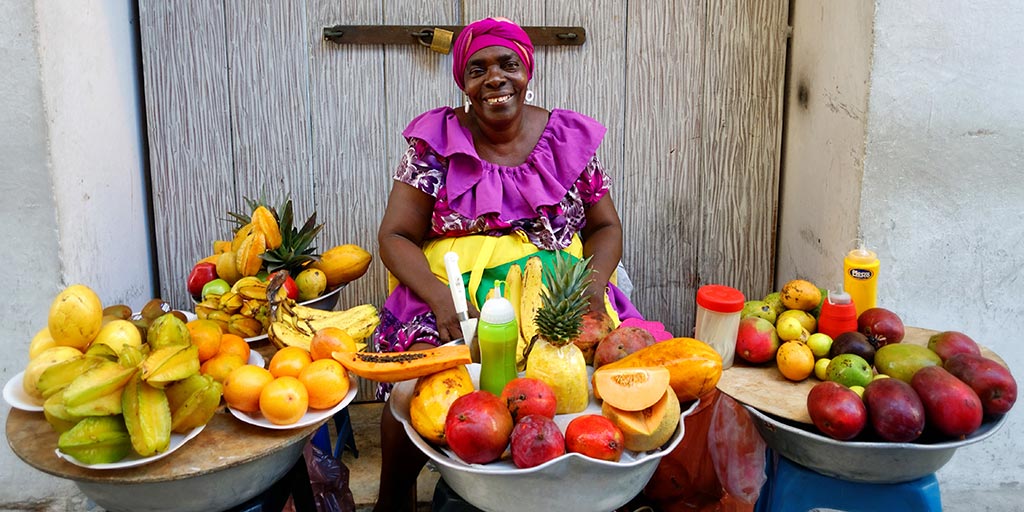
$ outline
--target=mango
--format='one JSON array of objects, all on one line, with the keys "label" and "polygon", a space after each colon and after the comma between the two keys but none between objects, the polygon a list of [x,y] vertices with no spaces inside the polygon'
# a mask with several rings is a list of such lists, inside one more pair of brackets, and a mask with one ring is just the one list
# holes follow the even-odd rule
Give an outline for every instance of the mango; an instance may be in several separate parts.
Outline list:
[{"label": "mango", "polygon": [[944,435],[961,440],[979,428],[983,419],[983,407],[980,399],[974,390],[941,366],[931,366],[923,368],[913,375],[911,385],[923,403],[929,427],[933,427]]},{"label": "mango", "polygon": [[903,381],[909,383],[916,372],[925,367],[942,365],[942,360],[935,352],[919,345],[897,343],[882,346],[877,350],[874,357],[874,364],[878,372]]},{"label": "mango", "polygon": [[926,413],[921,399],[911,385],[901,380],[892,378],[884,378],[871,381],[864,389],[863,398],[867,408],[869,421],[872,428],[881,438],[891,442],[910,442],[918,438],[923,432],[926,420]]}]

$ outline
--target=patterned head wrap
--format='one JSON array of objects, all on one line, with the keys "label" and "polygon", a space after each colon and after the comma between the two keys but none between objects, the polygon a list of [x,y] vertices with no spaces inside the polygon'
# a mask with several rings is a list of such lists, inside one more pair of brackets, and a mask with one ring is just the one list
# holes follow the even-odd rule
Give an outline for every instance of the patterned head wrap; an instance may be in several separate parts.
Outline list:
[{"label": "patterned head wrap", "polygon": [[533,54],[534,50],[532,43],[525,31],[512,21],[505,18],[486,18],[467,25],[460,33],[453,46],[453,76],[460,89],[465,90],[465,84],[463,79],[464,71],[470,57],[480,49],[490,46],[502,46],[515,51],[526,67],[528,78],[532,79],[534,64]]}]

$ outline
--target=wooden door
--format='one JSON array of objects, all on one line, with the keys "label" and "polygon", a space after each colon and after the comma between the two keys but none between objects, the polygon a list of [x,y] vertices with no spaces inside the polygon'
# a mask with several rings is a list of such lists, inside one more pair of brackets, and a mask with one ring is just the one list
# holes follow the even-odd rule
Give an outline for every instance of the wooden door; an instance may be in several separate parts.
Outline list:
[{"label": "wooden door", "polygon": [[[580,47],[538,47],[533,89],[540,107],[575,109],[604,123],[609,130],[599,154],[613,178],[612,195],[623,221],[625,239],[623,262],[635,287],[632,297],[639,310],[677,335],[692,335],[697,287],[709,283],[730,284],[751,297],[762,297],[772,287],[788,3],[782,0],[744,0],[736,2],[653,0],[647,2],[563,0],[474,1],[244,0],[166,2],[142,0],[140,14],[157,260],[161,295],[177,307],[191,307],[183,282],[195,261],[211,253],[213,240],[225,238],[230,230],[226,212],[244,210],[243,197],[293,198],[298,216],[315,212],[326,225],[317,244],[322,249],[341,243],[356,243],[377,256],[376,231],[390,187],[390,176],[405,146],[400,132],[412,117],[435,106],[461,104],[460,94],[450,76],[451,58],[417,45],[339,45],[322,39],[322,28],[335,25],[414,24],[458,25],[490,15],[507,16],[524,25],[583,26],[588,40]],[[380,306],[386,294],[386,270],[377,258],[366,275],[343,291],[339,308],[367,302]]]}]

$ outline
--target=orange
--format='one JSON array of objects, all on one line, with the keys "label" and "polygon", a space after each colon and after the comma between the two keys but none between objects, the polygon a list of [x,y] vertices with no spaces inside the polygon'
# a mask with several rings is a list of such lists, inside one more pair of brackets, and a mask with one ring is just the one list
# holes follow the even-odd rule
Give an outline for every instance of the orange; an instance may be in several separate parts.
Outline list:
[{"label": "orange", "polygon": [[305,387],[309,396],[309,407],[315,409],[328,409],[340,403],[348,392],[350,383],[344,367],[337,361],[333,359],[322,359],[314,361],[299,373],[298,379]]},{"label": "orange", "polygon": [[220,346],[218,354],[231,353],[241,356],[244,361],[248,362],[251,350],[247,342],[240,336],[233,334],[223,334],[221,340]]},{"label": "orange", "polygon": [[223,383],[223,397],[227,405],[237,410],[245,412],[255,412],[260,410],[260,395],[264,387],[275,379],[269,371],[262,367],[245,364],[231,371]]},{"label": "orange", "polygon": [[227,377],[233,370],[246,364],[237,354],[226,353],[228,354],[218,354],[202,363],[200,369],[200,373],[211,377],[222,385]]},{"label": "orange", "polygon": [[299,373],[311,363],[312,359],[308,351],[300,347],[294,346],[287,346],[277,351],[272,357],[268,367],[271,374],[275,377],[289,376],[294,377],[298,377]]},{"label": "orange", "polygon": [[220,346],[223,333],[218,323],[212,320],[204,319],[197,319],[186,323],[192,344],[198,347],[199,360],[203,362],[211,358],[218,353]]},{"label": "orange", "polygon": [[332,352],[339,351],[356,352],[356,347],[355,340],[343,329],[336,327],[325,327],[315,332],[310,344],[310,354],[313,360],[327,359],[332,358]]},{"label": "orange", "polygon": [[308,394],[306,388],[297,378],[290,376],[283,376],[274,379],[263,387],[258,400],[259,410],[269,422],[279,425],[288,425],[298,422],[304,415],[308,408]]},{"label": "orange", "polygon": [[796,340],[792,340],[784,343],[780,346],[776,355],[776,361],[779,371],[788,379],[794,381],[801,381],[807,378],[813,372],[815,363],[814,355],[809,347],[802,342]]}]

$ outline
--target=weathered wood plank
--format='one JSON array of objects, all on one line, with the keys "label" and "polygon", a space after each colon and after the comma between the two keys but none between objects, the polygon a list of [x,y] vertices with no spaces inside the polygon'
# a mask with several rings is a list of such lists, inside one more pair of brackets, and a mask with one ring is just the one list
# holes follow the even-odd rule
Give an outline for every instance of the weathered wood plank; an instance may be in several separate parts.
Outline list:
[{"label": "weathered wood plank", "polygon": [[702,164],[697,170],[700,177],[699,208],[702,224],[697,271],[699,283],[724,283],[738,288],[749,297],[762,297],[772,289],[775,224],[774,207],[777,195],[781,137],[782,93],[785,64],[786,30],[788,3],[780,0],[745,0],[741,2],[709,2],[708,23],[705,44],[704,88],[702,144]]},{"label": "weathered wood plank", "polygon": [[140,18],[150,169],[154,216],[153,225],[161,296],[176,308],[192,309],[185,287],[185,278],[197,260],[212,253],[212,241],[225,237],[224,211],[234,206],[234,169],[229,111],[230,100],[226,72],[225,21],[222,3],[166,1],[140,1]]},{"label": "weathered wood plank", "polygon": [[628,12],[626,70],[624,93],[626,100],[623,144],[625,157],[620,213],[625,233],[629,233],[625,260],[636,288],[633,301],[648,318],[662,322],[675,335],[692,334],[698,245],[701,239],[700,183],[702,122],[701,113],[705,27],[704,2],[664,2],[644,3],[630,2]]}]

